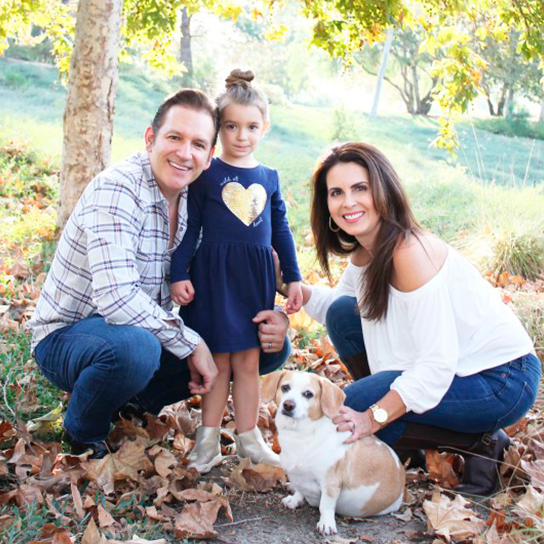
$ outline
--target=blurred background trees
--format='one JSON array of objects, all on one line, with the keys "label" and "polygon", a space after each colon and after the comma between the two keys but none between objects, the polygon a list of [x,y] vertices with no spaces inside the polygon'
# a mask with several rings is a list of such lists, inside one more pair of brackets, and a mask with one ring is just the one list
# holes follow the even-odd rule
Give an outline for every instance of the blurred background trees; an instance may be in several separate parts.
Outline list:
[{"label": "blurred background trees", "polygon": [[[351,107],[365,108],[375,80],[362,77],[362,72],[376,74],[380,65],[386,31],[392,28],[394,37],[384,80],[399,94],[407,113],[424,116],[440,114],[440,131],[434,143],[455,153],[458,145],[455,123],[478,97],[484,97],[491,117],[509,116],[527,126],[526,106],[516,109],[516,100],[543,103],[542,69],[544,54],[544,0],[463,0],[445,5],[434,0],[417,0],[408,4],[398,0],[379,2],[372,0],[249,0],[242,2],[211,0],[42,0],[5,0],[0,6],[0,50],[10,47],[12,52],[32,49],[43,60],[54,60],[67,89],[59,223],[63,223],[90,177],[108,164],[114,117],[118,73],[117,60],[143,67],[158,80],[169,78],[174,85],[193,85],[213,91],[227,68],[239,65],[253,67],[272,101],[321,105],[345,101]],[[92,58],[88,45],[78,44],[78,35],[88,42],[93,32],[105,41],[96,46],[97,55]],[[341,74],[345,81],[351,78],[352,90],[349,96],[335,84]],[[87,168],[73,168],[81,162],[81,148],[86,150]],[[94,5],[101,17],[84,17]]]}]

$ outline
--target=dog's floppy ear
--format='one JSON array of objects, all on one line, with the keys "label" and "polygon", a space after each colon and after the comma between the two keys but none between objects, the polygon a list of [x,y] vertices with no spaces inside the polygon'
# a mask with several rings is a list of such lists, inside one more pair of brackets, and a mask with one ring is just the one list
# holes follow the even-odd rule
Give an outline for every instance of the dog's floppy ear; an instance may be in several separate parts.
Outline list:
[{"label": "dog's floppy ear", "polygon": [[346,396],[343,390],[341,389],[335,384],[326,378],[320,378],[321,388],[321,406],[323,413],[331,419],[336,416],[343,403]]},{"label": "dog's floppy ear", "polygon": [[286,370],[272,372],[264,376],[261,381],[261,400],[266,403],[274,399],[276,395],[277,388],[280,381],[286,373]]}]

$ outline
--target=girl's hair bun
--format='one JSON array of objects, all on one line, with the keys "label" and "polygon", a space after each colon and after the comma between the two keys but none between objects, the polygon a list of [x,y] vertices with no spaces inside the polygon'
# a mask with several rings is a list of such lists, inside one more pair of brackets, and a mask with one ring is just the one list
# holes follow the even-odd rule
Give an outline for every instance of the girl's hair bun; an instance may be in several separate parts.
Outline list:
[{"label": "girl's hair bun", "polygon": [[245,71],[238,69],[233,69],[225,81],[227,89],[234,86],[240,86],[246,88],[251,87],[251,81],[255,78],[254,73],[250,70]]}]

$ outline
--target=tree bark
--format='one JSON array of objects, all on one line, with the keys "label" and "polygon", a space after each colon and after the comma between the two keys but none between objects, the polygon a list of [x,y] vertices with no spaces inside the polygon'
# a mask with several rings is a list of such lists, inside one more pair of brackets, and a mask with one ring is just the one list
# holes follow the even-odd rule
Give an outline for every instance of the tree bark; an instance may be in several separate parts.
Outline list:
[{"label": "tree bark", "polygon": [[508,97],[506,103],[506,116],[508,117],[513,115],[514,111],[514,97],[515,93],[513,85],[510,85],[508,91]]},{"label": "tree bark", "polygon": [[182,33],[180,44],[180,58],[186,69],[183,76],[183,80],[185,85],[191,84],[193,73],[193,65],[191,45],[191,35],[190,30],[191,16],[189,16],[186,5],[181,9],[181,35]]},{"label": "tree bark", "polygon": [[76,22],[74,50],[71,59],[66,104],[64,114],[64,131],[60,183],[60,205],[57,224],[62,227],[66,222],[82,192],[90,180],[110,164],[115,100],[118,86],[118,56],[123,0],[79,0]]},{"label": "tree bark", "polygon": [[384,46],[382,60],[379,72],[372,106],[370,111],[369,116],[374,118],[377,117],[379,103],[380,99],[381,91],[382,84],[385,73],[389,53],[394,34],[392,29],[388,29],[387,34],[386,40]]},{"label": "tree bark", "polygon": [[504,115],[504,110],[506,101],[506,97],[508,90],[508,85],[504,82],[502,89],[500,98],[497,107],[496,112],[496,116],[501,117],[505,116]]},{"label": "tree bark", "polygon": [[539,122],[544,122],[544,99],[541,104],[541,108],[539,118]]}]

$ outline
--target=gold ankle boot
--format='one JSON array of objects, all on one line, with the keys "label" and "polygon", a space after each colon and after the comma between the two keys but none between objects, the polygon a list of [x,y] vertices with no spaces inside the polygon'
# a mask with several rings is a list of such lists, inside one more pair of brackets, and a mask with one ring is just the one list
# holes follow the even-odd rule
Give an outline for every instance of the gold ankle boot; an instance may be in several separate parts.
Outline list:
[{"label": "gold ankle boot", "polygon": [[256,426],[253,429],[239,434],[235,433],[234,436],[237,448],[237,454],[239,458],[249,458],[254,464],[263,463],[279,467],[281,466],[279,456],[273,452],[265,442],[260,431]]},{"label": "gold ankle boot", "polygon": [[189,468],[194,468],[201,473],[207,473],[215,466],[221,463],[223,459],[221,452],[220,441],[220,427],[211,427],[199,426],[197,429],[195,446],[191,452],[187,457],[190,461]]}]

